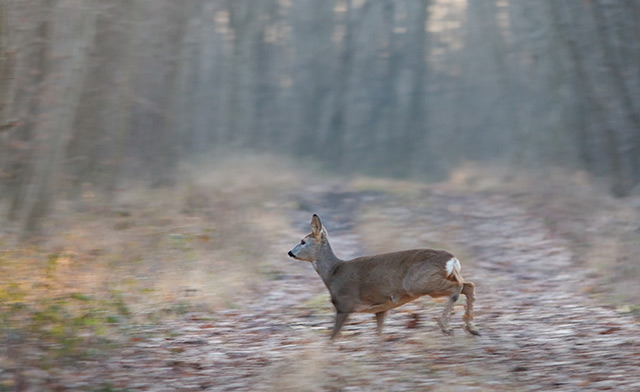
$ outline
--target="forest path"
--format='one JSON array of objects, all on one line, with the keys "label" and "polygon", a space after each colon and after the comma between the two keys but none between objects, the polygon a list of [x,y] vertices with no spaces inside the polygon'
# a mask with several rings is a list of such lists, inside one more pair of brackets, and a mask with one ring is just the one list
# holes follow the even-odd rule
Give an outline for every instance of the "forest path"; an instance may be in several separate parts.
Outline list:
[{"label": "forest path", "polygon": [[[132,344],[111,361],[104,376],[112,386],[138,390],[171,391],[219,390],[287,390],[298,391],[395,390],[481,391],[552,390],[640,390],[640,326],[630,315],[605,307],[588,298],[588,274],[573,264],[571,253],[561,239],[554,238],[542,221],[501,196],[463,193],[435,185],[422,192],[416,203],[382,192],[365,191],[319,190],[296,196],[300,209],[291,212],[290,220],[301,230],[282,240],[282,260],[273,261],[280,272],[258,287],[234,309],[223,310],[209,317],[192,314],[151,331],[150,338]],[[328,339],[334,316],[326,289],[309,264],[288,259],[285,254],[307,231],[312,211],[319,214],[329,231],[333,249],[345,259],[366,253],[358,228],[359,214],[374,211],[381,220],[405,235],[408,243],[450,244],[462,262],[463,277],[476,283],[476,323],[483,334],[477,338],[462,331],[463,300],[458,301],[452,320],[455,336],[444,336],[434,322],[444,304],[425,297],[390,312],[382,339],[376,336],[373,317],[364,313],[351,316],[340,337],[331,344]]]}]

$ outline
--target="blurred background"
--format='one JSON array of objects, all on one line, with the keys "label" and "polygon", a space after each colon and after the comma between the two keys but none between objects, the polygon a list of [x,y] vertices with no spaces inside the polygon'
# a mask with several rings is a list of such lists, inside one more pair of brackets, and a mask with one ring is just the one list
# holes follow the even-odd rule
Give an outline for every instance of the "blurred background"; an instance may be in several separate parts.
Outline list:
[{"label": "blurred background", "polygon": [[195,155],[240,148],[315,160],[328,169],[431,181],[446,178],[450,170],[469,160],[529,168],[562,166],[600,177],[617,197],[627,195],[640,180],[640,4],[635,1],[493,1],[435,0],[367,1],[363,0],[165,1],[132,1],[51,0],[26,2],[2,1],[0,119],[2,130],[0,161],[3,199],[10,201],[10,218],[30,221],[41,217],[60,193],[73,198],[85,185],[100,193],[113,192],[123,178],[135,176],[155,185],[175,183],[177,165]]},{"label": "blurred background", "polygon": [[[237,307],[235,295],[256,284],[280,276],[282,257],[307,229],[307,214],[324,205],[304,193],[341,192],[391,192],[407,206],[420,204],[418,193],[434,184],[479,198],[501,195],[538,218],[574,252],[573,265],[594,268],[597,282],[584,290],[637,315],[640,235],[640,1],[633,0],[481,0],[132,0],[0,0],[0,247],[2,330],[11,357],[32,342],[49,342],[30,346],[49,366],[61,357],[91,356],[118,340],[124,326],[152,323],[196,309],[224,309]],[[348,227],[370,239],[359,250],[377,250],[391,218],[370,207]],[[0,387],[20,387],[21,377],[1,379]],[[448,236],[435,241],[443,245],[465,247]],[[407,245],[387,241],[388,248]]]}]

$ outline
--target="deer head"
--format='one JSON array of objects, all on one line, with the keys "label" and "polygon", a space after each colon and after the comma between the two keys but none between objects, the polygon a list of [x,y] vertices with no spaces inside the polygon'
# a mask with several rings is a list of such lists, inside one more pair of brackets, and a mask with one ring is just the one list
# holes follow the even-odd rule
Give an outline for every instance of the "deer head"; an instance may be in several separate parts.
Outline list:
[{"label": "deer head", "polygon": [[322,225],[320,218],[314,213],[310,226],[311,228],[311,233],[305,236],[293,249],[288,252],[289,256],[296,259],[311,262],[317,260],[323,244],[328,243],[328,234],[326,230]]}]

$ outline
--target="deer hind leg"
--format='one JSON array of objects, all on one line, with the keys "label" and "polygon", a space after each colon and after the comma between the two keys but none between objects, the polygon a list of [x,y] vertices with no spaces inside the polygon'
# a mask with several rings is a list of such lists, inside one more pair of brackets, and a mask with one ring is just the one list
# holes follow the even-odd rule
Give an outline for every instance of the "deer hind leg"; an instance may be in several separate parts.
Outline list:
[{"label": "deer hind leg", "polygon": [[464,318],[466,326],[466,330],[470,333],[474,335],[480,335],[479,330],[474,326],[472,322],[473,316],[473,305],[475,301],[475,295],[474,284],[471,282],[465,282],[462,289],[461,293],[465,295],[467,299],[466,308]]},{"label": "deer hind leg", "polygon": [[451,295],[446,303],[440,318],[437,320],[438,324],[443,332],[448,335],[453,335],[453,330],[449,326],[450,315],[454,305],[457,300],[459,295],[458,293],[453,293],[455,294]]},{"label": "deer hind leg", "polygon": [[379,312],[375,313],[377,325],[377,333],[380,335],[382,333],[382,329],[385,317],[387,312],[385,311],[381,311],[383,312]]},{"label": "deer hind leg", "polygon": [[348,313],[342,313],[338,312],[336,315],[335,324],[332,332],[331,339],[332,340],[335,338],[340,331],[342,327],[348,316]]}]

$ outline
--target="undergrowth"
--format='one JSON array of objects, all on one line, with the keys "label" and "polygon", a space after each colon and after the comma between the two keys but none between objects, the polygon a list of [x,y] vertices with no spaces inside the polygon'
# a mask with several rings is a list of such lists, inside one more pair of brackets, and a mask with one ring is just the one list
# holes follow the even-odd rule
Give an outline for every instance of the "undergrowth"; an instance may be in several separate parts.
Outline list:
[{"label": "undergrowth", "polygon": [[279,274],[270,263],[282,251],[274,245],[290,227],[282,218],[286,191],[304,177],[289,164],[273,157],[242,156],[218,161],[194,161],[180,168],[182,182],[171,188],[150,188],[141,183],[131,182],[119,192],[114,200],[105,200],[88,188],[79,201],[60,203],[46,224],[48,234],[37,242],[24,243],[7,227],[0,231],[0,337],[6,349],[0,352],[0,365],[8,370],[29,367],[47,369],[58,364],[98,358],[133,339],[139,340],[145,325],[152,325],[196,311],[214,313],[216,309],[239,307],[244,293],[271,274]]},{"label": "undergrowth", "polygon": [[543,219],[551,234],[565,239],[572,251],[575,267],[587,269],[596,279],[596,284],[584,287],[584,293],[592,295],[605,303],[615,305],[619,311],[640,316],[640,264],[637,259],[640,252],[640,194],[636,193],[624,198],[615,198],[606,186],[607,181],[593,177],[583,171],[571,171],[563,168],[547,169],[543,171],[510,169],[499,167],[469,164],[460,167],[452,173],[448,185],[460,191],[491,194],[506,197],[530,213]]},{"label": "undergrowth", "polygon": [[[109,351],[147,338],[146,328],[193,312],[215,318],[216,309],[242,308],[242,299],[254,286],[281,275],[273,260],[284,257],[284,249],[301,233],[289,227],[286,212],[297,207],[290,194],[317,185],[317,175],[291,168],[293,164],[269,157],[242,156],[216,161],[195,161],[183,166],[180,184],[167,188],[154,188],[132,181],[121,189],[114,200],[105,200],[89,190],[79,200],[60,204],[47,223],[47,236],[34,243],[20,243],[9,226],[0,230],[0,336],[4,349],[0,351],[0,390],[14,390],[14,378],[6,376],[25,368],[49,369],[86,360],[98,360],[108,355]],[[517,176],[488,168],[466,167],[454,172],[450,180],[443,184],[465,192],[484,192],[504,195],[536,215],[542,215],[552,234],[565,237],[575,253],[576,263],[598,270],[612,299],[632,312],[638,312],[640,272],[636,260],[640,245],[638,222],[640,207],[637,197],[623,200],[613,199],[583,176],[575,173],[570,179],[545,177],[545,187],[539,187],[539,177]],[[435,238],[391,221],[374,208],[361,211],[359,232],[368,250],[374,252],[418,246],[451,247],[453,237],[446,232]],[[413,182],[355,178],[347,186],[357,191],[371,189],[392,193],[396,199],[412,203],[424,203],[420,194],[428,185]],[[305,306],[318,307],[322,298],[318,297],[306,302]],[[119,390],[110,384],[103,384],[94,390]],[[452,249],[459,255],[464,250]]]}]

